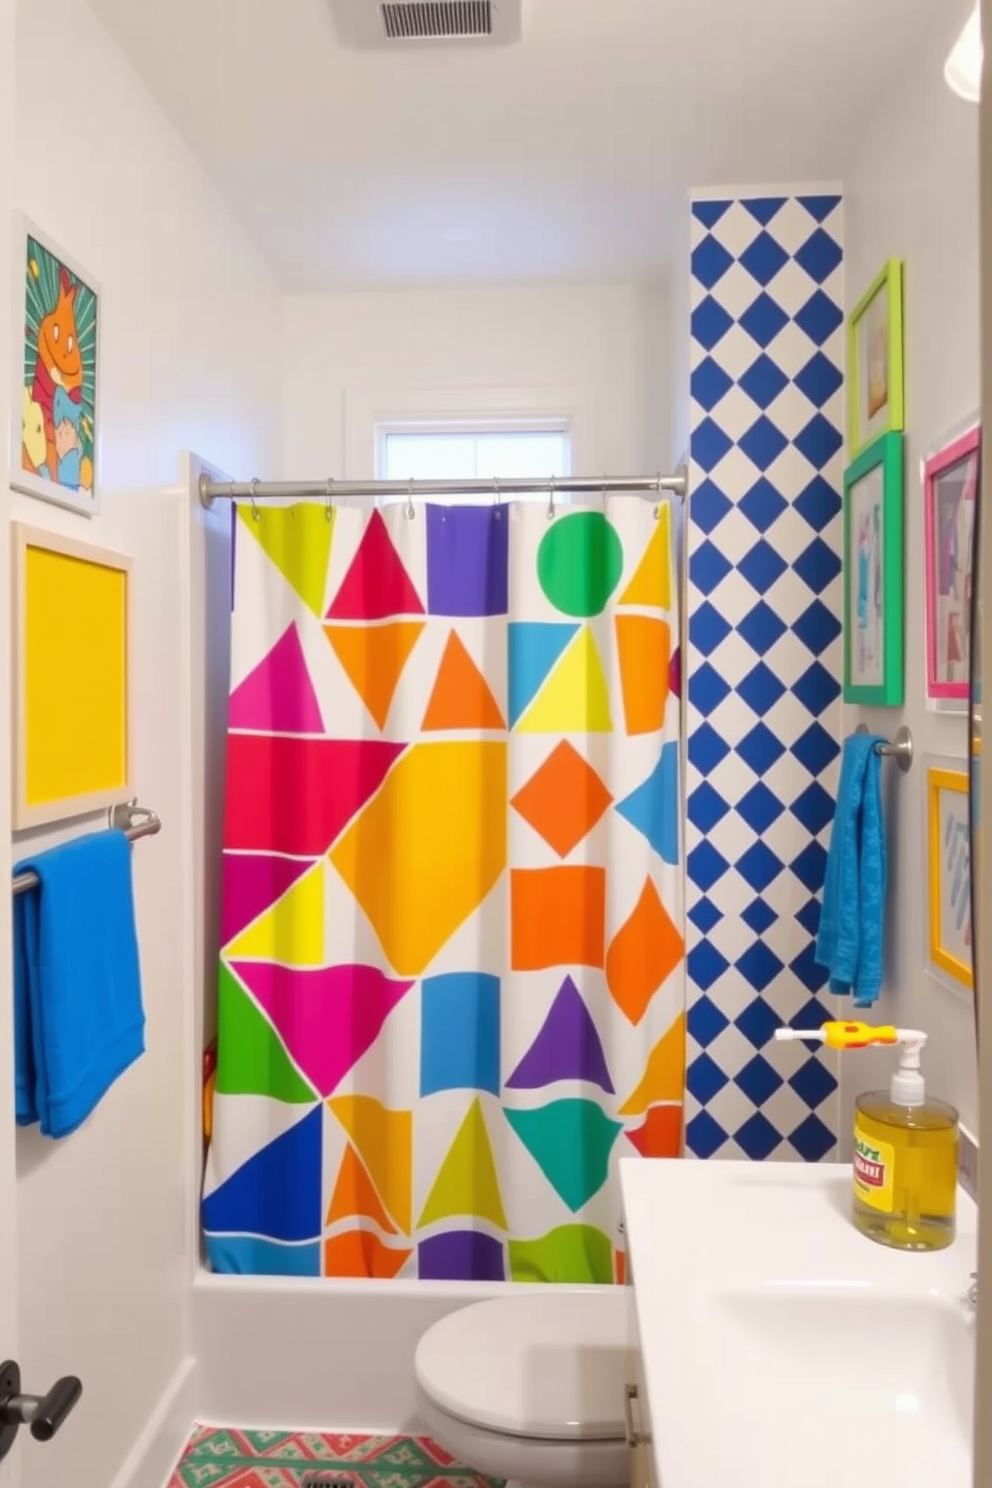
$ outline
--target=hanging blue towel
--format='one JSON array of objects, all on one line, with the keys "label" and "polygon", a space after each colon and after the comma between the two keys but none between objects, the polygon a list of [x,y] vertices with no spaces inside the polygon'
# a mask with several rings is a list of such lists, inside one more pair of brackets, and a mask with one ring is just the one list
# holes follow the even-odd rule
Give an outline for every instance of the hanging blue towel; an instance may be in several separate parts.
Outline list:
[{"label": "hanging blue towel", "polygon": [[23,860],[13,871],[35,871],[40,885],[14,897],[14,1005],[17,1123],[25,1126],[39,1120],[42,1133],[55,1138],[69,1135],[88,1117],[116,1079],[144,1052],[144,1020],[132,885],[130,844],[122,831],[101,831]]},{"label": "hanging blue towel", "polygon": [[878,999],[884,979],[883,946],[887,860],[881,797],[881,760],[875,749],[881,737],[861,734],[850,737],[844,742],[839,790],[826,867],[822,908],[815,954],[816,961],[829,969],[831,993],[853,995],[855,1007],[869,1007]]}]

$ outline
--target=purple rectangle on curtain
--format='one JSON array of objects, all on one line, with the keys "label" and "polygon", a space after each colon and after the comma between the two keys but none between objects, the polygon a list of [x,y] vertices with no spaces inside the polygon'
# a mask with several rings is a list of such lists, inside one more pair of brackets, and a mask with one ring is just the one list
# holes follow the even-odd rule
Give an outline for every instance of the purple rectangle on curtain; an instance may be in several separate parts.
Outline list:
[{"label": "purple rectangle on curtain", "polygon": [[508,514],[498,505],[479,507],[453,507],[427,505],[427,545],[428,609],[431,614],[462,617],[504,615],[508,610]]}]

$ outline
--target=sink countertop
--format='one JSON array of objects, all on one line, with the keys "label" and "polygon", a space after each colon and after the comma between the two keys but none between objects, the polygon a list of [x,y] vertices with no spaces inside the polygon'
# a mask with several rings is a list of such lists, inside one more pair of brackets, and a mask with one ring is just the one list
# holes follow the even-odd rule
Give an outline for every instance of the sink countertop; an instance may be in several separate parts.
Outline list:
[{"label": "sink countertop", "polygon": [[977,1209],[959,1189],[956,1243],[941,1252],[905,1253],[874,1243],[855,1229],[851,1219],[851,1166],[705,1161],[624,1159],[620,1162],[628,1255],[633,1283],[658,1488],[862,1488],[866,1482],[897,1483],[903,1488],[971,1488],[971,1382],[973,1374],[973,1315],[965,1298],[976,1263]]}]

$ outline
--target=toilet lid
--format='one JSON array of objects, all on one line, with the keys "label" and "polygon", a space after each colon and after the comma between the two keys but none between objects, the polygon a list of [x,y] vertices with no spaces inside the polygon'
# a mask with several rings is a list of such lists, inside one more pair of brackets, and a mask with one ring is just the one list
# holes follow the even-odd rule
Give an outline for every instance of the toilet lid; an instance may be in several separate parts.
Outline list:
[{"label": "toilet lid", "polygon": [[536,1438],[612,1440],[625,1436],[623,1407],[626,1354],[626,1301],[623,1289],[606,1292],[528,1293],[481,1303],[453,1312],[431,1327],[421,1339],[415,1355],[416,1378],[422,1390],[442,1410],[468,1423],[510,1435]]}]

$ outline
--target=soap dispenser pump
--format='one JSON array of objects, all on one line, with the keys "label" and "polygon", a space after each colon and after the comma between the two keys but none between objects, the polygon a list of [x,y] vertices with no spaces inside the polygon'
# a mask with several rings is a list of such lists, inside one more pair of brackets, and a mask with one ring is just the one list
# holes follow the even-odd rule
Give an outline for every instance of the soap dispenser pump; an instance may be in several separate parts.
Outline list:
[{"label": "soap dispenser pump", "polygon": [[958,1165],[958,1113],[952,1106],[928,1096],[922,1071],[922,1052],[928,1037],[920,1030],[874,1027],[858,1022],[830,1022],[815,1030],[777,1029],[778,1040],[818,1041],[839,1049],[857,1049],[875,1045],[897,1045],[899,1059],[888,1090],[867,1091],[856,1099],[853,1157],[853,1221],[857,1229],[875,1241],[901,1250],[932,1251],[948,1247],[955,1238]]}]

